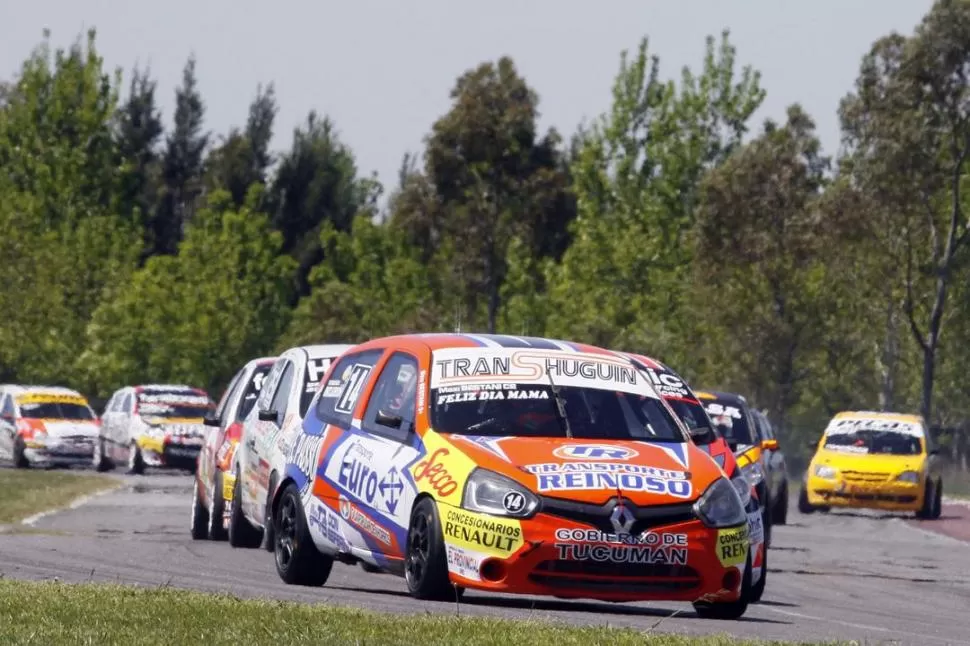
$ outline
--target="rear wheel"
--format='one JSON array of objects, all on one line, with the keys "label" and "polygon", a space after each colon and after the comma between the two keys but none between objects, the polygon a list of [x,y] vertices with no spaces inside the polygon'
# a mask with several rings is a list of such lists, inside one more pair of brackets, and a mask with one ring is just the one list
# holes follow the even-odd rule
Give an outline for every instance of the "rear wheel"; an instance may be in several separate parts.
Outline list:
[{"label": "rear wheel", "polygon": [[228,537],[224,522],[225,510],[225,503],[223,493],[223,472],[217,467],[210,497],[208,534],[210,539],[217,541],[225,541]]},{"label": "rear wheel", "polygon": [[208,530],[209,514],[201,498],[201,491],[199,485],[198,478],[194,478],[193,496],[190,531],[193,539],[198,540],[202,540],[208,538]]},{"label": "rear wheel", "polygon": [[405,576],[409,592],[418,599],[435,600],[454,600],[456,593],[450,582],[447,566],[446,555],[441,525],[434,500],[426,497],[419,501],[412,512],[407,539],[405,555]]},{"label": "rear wheel", "polygon": [[270,552],[274,552],[275,535],[272,511],[272,506],[273,496],[276,488],[277,474],[274,472],[271,476],[269,483],[265,505],[263,518],[264,528],[263,547]]},{"label": "rear wheel", "polygon": [[142,453],[140,448],[136,442],[132,442],[129,448],[128,474],[140,475],[144,474],[145,465]]},{"label": "rear wheel", "polygon": [[245,517],[241,508],[241,480],[240,473],[237,467],[232,501],[230,508],[230,514],[228,532],[228,541],[232,547],[243,548],[258,548],[262,541],[262,532],[255,528]]},{"label": "rear wheel", "polygon": [[751,568],[751,555],[749,551],[744,574],[742,578],[741,592],[737,601],[725,602],[701,602],[693,604],[695,611],[700,618],[707,619],[735,620],[744,615],[751,599],[752,590],[751,581],[752,577]]},{"label": "rear wheel", "polygon": [[299,492],[293,483],[289,483],[283,492],[271,520],[275,527],[273,545],[277,572],[282,580],[288,584],[308,586],[323,586],[328,579],[333,565],[333,559],[319,552],[313,542],[309,532]]}]

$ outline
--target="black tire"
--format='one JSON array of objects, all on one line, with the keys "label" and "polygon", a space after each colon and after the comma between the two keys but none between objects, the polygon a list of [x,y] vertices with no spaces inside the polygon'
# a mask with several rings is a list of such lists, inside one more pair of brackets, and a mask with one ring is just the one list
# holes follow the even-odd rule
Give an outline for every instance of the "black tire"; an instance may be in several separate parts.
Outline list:
[{"label": "black tire", "polygon": [[442,529],[434,500],[427,497],[421,499],[414,507],[410,520],[405,553],[405,577],[410,594],[416,598],[427,600],[456,600],[456,590],[451,584],[448,572]]},{"label": "black tire", "polygon": [[21,469],[25,469],[30,467],[29,461],[26,457],[25,452],[26,447],[22,437],[17,437],[14,447],[13,454],[13,462],[16,468]]},{"label": "black tire", "polygon": [[262,541],[262,532],[255,528],[245,517],[241,508],[241,481],[240,474],[237,467],[233,493],[233,498],[231,502],[228,532],[228,541],[231,546],[237,548],[258,548]]},{"label": "black tire", "polygon": [[275,525],[273,546],[277,571],[281,579],[287,584],[318,587],[325,584],[329,577],[333,564],[333,559],[319,552],[313,542],[309,532],[301,498],[295,485],[288,483],[275,507],[271,522]]},{"label": "black tire", "polygon": [[113,469],[114,465],[110,459],[106,457],[104,449],[104,439],[100,437],[96,439],[94,451],[92,458],[92,465],[97,472],[105,472]]},{"label": "black tire", "polygon": [[224,524],[225,506],[225,502],[223,494],[223,472],[217,467],[212,488],[211,499],[209,509],[209,519],[208,534],[210,539],[216,541],[227,541],[228,535]]},{"label": "black tire", "polygon": [[801,514],[813,514],[816,510],[816,508],[808,502],[807,491],[804,486],[803,486],[800,492],[798,503],[798,509]]},{"label": "black tire", "polygon": [[751,557],[749,548],[749,553],[744,574],[742,578],[741,593],[737,601],[727,602],[703,602],[693,604],[695,611],[699,617],[705,619],[736,620],[743,616],[750,602],[752,591],[751,581],[752,577],[751,570]]},{"label": "black tire", "polygon": [[127,473],[131,475],[144,475],[145,465],[142,453],[136,442],[132,442],[130,448],[129,467]]},{"label": "black tire", "polygon": [[762,575],[758,582],[751,588],[750,603],[757,603],[761,601],[764,593],[768,571],[767,564],[769,551],[766,544],[762,561]]},{"label": "black tire", "polygon": [[943,486],[942,479],[939,479],[935,488],[935,492],[933,500],[933,504],[929,518],[934,520],[939,519],[942,513],[942,506]]},{"label": "black tire", "polygon": [[916,517],[922,519],[931,519],[933,511],[935,498],[935,488],[931,480],[927,479],[924,489],[923,505],[916,513]]},{"label": "black tire", "polygon": [[276,487],[277,475],[274,471],[270,478],[264,510],[264,525],[262,546],[267,552],[275,552],[275,531],[273,519],[273,511],[272,509],[273,497]]},{"label": "black tire", "polygon": [[193,496],[190,531],[191,535],[194,540],[204,540],[208,538],[209,532],[209,513],[201,498],[201,489],[199,486],[198,478],[194,478]]},{"label": "black tire", "polygon": [[787,516],[789,501],[788,485],[786,481],[782,486],[772,514],[772,523],[779,525],[787,525]]}]

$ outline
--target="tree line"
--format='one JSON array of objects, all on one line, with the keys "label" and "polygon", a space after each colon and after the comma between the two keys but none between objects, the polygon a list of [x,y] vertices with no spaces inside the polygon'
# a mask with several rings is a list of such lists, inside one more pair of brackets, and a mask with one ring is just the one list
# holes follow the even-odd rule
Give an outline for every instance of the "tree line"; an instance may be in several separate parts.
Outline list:
[{"label": "tree line", "polygon": [[[405,154],[393,186],[364,173],[332,120],[311,110],[284,150],[271,150],[277,104],[272,83],[256,86],[245,124],[217,134],[208,131],[194,57],[185,66],[171,123],[163,123],[151,70],[109,71],[98,53],[94,30],[70,48],[53,50],[47,33],[13,80],[0,84],[0,375],[4,382],[62,383],[100,397],[127,383],[188,381],[217,393],[247,359],[309,342],[354,342],[391,333],[455,329],[552,336],[644,353],[668,362],[694,385],[742,392],[767,412],[785,439],[814,438],[835,411],[858,408],[920,412],[942,429],[965,429],[970,412],[965,374],[970,362],[970,228],[967,215],[970,142],[970,0],[939,0],[910,35],[889,34],[875,42],[859,64],[856,82],[838,105],[842,146],[834,157],[822,151],[811,115],[793,104],[782,121],[752,119],[767,94],[758,71],[740,64],[728,32],[706,39],[702,65],[670,76],[644,38],[637,49],[620,54],[609,110],[567,136],[538,127],[539,96],[507,56],[462,73],[450,90],[451,108],[431,125],[421,155]],[[965,467],[969,450],[965,432],[943,432],[942,440]]]}]

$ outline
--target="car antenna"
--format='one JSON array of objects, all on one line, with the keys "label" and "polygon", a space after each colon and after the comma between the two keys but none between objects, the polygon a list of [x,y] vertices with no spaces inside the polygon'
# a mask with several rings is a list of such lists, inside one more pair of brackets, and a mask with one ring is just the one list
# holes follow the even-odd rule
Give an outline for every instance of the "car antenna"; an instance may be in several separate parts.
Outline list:
[{"label": "car antenna", "polygon": [[567,438],[572,439],[573,437],[569,421],[566,414],[565,403],[563,399],[559,387],[555,384],[549,371],[547,368],[546,375],[551,386],[551,390],[554,400],[560,422]]}]

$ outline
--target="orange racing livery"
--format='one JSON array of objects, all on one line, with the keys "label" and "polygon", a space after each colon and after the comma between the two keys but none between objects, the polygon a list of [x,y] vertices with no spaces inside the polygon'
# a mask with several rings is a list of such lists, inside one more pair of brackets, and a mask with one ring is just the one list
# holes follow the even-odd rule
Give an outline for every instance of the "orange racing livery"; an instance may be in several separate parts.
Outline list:
[{"label": "orange racing livery", "polygon": [[537,338],[464,334],[420,334],[376,339],[352,348],[333,363],[288,451],[285,475],[272,502],[276,569],[285,583],[324,585],[334,561],[357,562],[404,576],[411,594],[421,599],[450,598],[465,589],[616,601],[665,600],[690,602],[703,617],[738,618],[746,611],[751,591],[748,520],[739,492],[711,457],[689,441],[687,430],[653,387],[647,374],[627,357],[592,346]]}]

